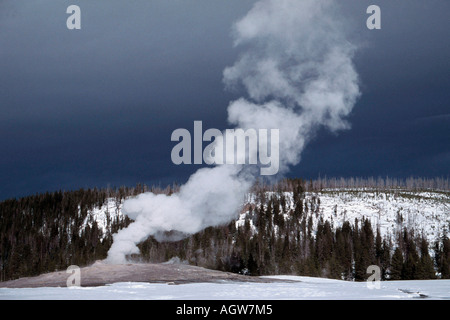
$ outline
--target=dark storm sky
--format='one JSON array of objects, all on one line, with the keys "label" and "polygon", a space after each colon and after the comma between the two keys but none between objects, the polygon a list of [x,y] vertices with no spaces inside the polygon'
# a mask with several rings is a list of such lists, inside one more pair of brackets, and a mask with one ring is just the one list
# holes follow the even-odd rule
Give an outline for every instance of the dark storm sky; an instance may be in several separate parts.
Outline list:
[{"label": "dark storm sky", "polygon": [[[202,120],[205,128],[228,129],[226,109],[230,101],[239,98],[243,92],[226,92],[222,80],[222,70],[235,62],[241,49],[232,47],[231,24],[246,14],[255,1],[245,0],[151,0],[133,1],[117,0],[91,1],[85,0],[55,1],[2,0],[0,8],[0,199],[48,191],[124,185],[134,186],[137,182],[166,185],[176,181],[182,182],[199,167],[171,163],[170,152],[175,143],[170,141],[170,134],[177,128],[185,128],[193,132],[193,120]],[[305,150],[300,163],[288,175],[301,177],[334,176],[448,176],[450,165],[450,47],[448,18],[450,0],[373,1],[347,0],[340,1],[343,13],[352,26],[351,39],[360,46],[354,61],[361,80],[362,95],[349,118],[352,128],[336,135],[321,130]],[[382,29],[369,31],[366,27],[366,8],[371,4],[378,4],[382,11]],[[66,25],[66,9],[71,3],[81,7],[81,30],[67,30]]]}]

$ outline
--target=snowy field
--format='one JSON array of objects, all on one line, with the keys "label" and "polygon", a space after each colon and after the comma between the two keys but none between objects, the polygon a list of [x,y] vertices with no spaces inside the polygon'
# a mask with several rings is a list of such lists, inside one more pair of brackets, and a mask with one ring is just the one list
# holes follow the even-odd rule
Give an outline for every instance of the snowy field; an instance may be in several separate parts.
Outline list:
[{"label": "snowy field", "polygon": [[377,300],[440,299],[450,299],[450,280],[421,280],[380,282],[380,289],[369,289],[366,282],[351,282],[319,278],[292,276],[277,276],[272,278],[293,280],[296,282],[261,283],[224,282],[220,283],[196,283],[177,285],[148,283],[126,282],[98,287],[42,288],[22,288],[18,289],[0,288],[0,300],[303,300]]}]

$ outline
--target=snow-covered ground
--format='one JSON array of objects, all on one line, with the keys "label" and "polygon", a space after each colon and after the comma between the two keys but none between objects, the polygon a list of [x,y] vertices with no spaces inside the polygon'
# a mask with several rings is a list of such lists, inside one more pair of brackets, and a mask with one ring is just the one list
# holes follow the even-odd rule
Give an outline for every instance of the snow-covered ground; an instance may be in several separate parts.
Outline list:
[{"label": "snow-covered ground", "polygon": [[292,276],[271,276],[275,278],[294,280],[293,282],[259,283],[226,282],[220,283],[195,283],[176,285],[148,283],[125,282],[99,287],[19,288],[21,289],[0,288],[0,300],[56,300],[60,299],[69,300],[188,300],[299,300],[303,299],[310,300],[380,300],[431,299],[450,299],[450,280],[427,280],[393,281],[380,282],[380,289],[369,289],[366,282],[352,282],[319,278]]}]

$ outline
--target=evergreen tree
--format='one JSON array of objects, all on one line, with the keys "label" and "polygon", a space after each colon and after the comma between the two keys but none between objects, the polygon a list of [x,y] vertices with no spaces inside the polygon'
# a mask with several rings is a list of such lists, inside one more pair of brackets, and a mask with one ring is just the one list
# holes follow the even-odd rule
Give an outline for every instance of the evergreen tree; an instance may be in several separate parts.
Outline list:
[{"label": "evergreen tree", "polygon": [[436,277],[432,259],[431,258],[429,254],[429,246],[427,241],[425,237],[423,236],[422,236],[420,244],[420,260],[417,267],[417,279],[433,279]]},{"label": "evergreen tree", "polygon": [[378,226],[377,230],[375,244],[375,251],[376,265],[381,266],[383,261],[384,255],[383,243],[380,230]]},{"label": "evergreen tree", "polygon": [[405,229],[404,232],[404,242],[406,251],[405,252],[405,259],[403,269],[402,279],[407,280],[417,279],[417,266],[419,261],[419,257],[417,253],[413,235]]},{"label": "evergreen tree", "polygon": [[257,264],[253,257],[252,253],[250,253],[247,263],[247,268],[249,272],[250,275],[255,276],[260,275],[259,269]]},{"label": "evergreen tree", "polygon": [[362,225],[360,231],[358,228],[357,221],[355,221],[354,241],[355,269],[355,280],[360,281],[365,281],[367,278],[367,268],[371,265],[375,263],[375,255],[374,238],[372,228],[369,220],[363,219]]},{"label": "evergreen tree", "polygon": [[390,280],[400,280],[402,279],[403,271],[403,255],[401,250],[398,246],[393,253],[390,271]]},{"label": "evergreen tree", "polygon": [[382,250],[382,254],[380,260],[382,276],[382,279],[386,280],[389,276],[388,272],[391,265],[391,259],[390,252],[391,244],[385,239],[383,239]]},{"label": "evergreen tree", "polygon": [[439,264],[439,270],[441,274],[441,278],[444,279],[450,279],[450,240],[447,236],[446,230],[445,228],[443,233],[442,240],[442,249],[439,255],[440,259]]}]

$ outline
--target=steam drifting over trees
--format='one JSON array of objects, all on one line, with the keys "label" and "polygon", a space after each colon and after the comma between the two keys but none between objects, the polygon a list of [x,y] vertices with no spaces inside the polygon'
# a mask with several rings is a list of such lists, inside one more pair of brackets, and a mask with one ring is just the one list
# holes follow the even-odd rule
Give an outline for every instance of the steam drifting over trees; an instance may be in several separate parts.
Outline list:
[{"label": "steam drifting over trees", "polygon": [[[272,185],[259,181],[253,185],[240,212],[232,222],[223,225],[209,227],[182,240],[168,242],[151,236],[138,244],[141,254],[128,257],[133,261],[163,262],[175,257],[188,263],[215,269],[253,275],[292,274],[319,276],[351,280],[366,280],[366,268],[373,263],[381,267],[383,279],[426,279],[450,277],[450,253],[449,226],[443,223],[437,231],[439,235],[434,242],[428,242],[422,231],[409,227],[400,213],[395,225],[389,229],[389,233],[382,235],[379,226],[362,215],[356,220],[347,219],[345,212],[340,212],[337,208],[330,219],[323,219],[321,207],[325,195],[339,196],[341,192],[377,192],[381,194],[398,196],[407,191],[413,196],[414,192],[435,190],[449,197],[448,179],[433,179],[411,178],[405,180],[386,178],[349,178],[343,179],[321,178],[316,180],[286,179]],[[0,270],[1,280],[11,279],[64,269],[73,264],[84,266],[105,258],[113,240],[112,235],[133,221],[122,214],[121,207],[124,200],[144,192],[170,195],[179,189],[175,184],[164,189],[139,185],[133,188],[94,189],[48,193],[0,202]],[[105,222],[100,222],[94,214],[101,207]],[[177,232],[173,231],[165,235],[166,240]]]}]

